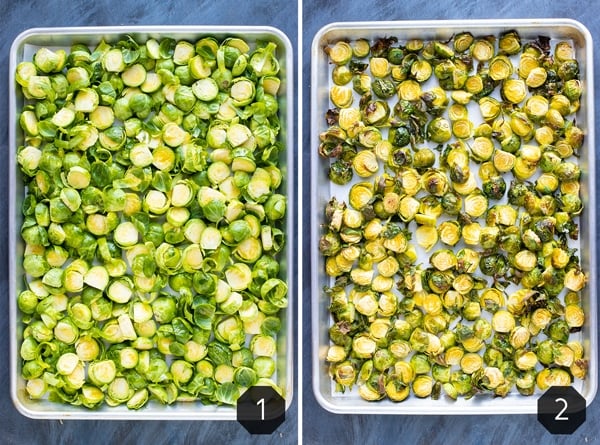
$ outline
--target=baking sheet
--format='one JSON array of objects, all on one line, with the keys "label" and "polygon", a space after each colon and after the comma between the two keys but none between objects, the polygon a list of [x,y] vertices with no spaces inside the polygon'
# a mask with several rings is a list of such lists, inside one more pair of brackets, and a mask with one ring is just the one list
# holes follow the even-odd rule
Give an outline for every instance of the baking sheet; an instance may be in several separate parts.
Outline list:
[{"label": "baking sheet", "polygon": [[488,395],[453,401],[444,395],[438,400],[420,399],[412,395],[403,402],[397,403],[387,400],[368,402],[360,398],[355,390],[340,393],[335,391],[335,385],[328,373],[328,365],[325,358],[330,343],[328,329],[331,324],[331,317],[328,309],[329,299],[323,292],[323,286],[333,284],[324,272],[324,260],[318,249],[318,241],[322,234],[323,210],[333,195],[340,200],[347,200],[347,189],[331,183],[327,175],[329,163],[318,156],[319,134],[328,128],[324,118],[326,110],[330,108],[329,91],[331,84],[331,66],[322,48],[339,40],[352,40],[363,38],[371,41],[383,37],[397,37],[401,42],[412,38],[448,40],[457,32],[469,31],[476,36],[496,35],[514,29],[518,31],[523,41],[532,40],[541,35],[572,42],[579,62],[584,94],[576,119],[585,134],[584,144],[580,151],[580,166],[582,170],[581,195],[585,208],[580,218],[580,239],[577,244],[580,249],[581,263],[589,278],[589,283],[582,293],[583,306],[587,318],[581,337],[590,366],[585,380],[576,380],[573,385],[589,405],[595,396],[597,384],[597,317],[596,294],[595,200],[593,52],[591,34],[582,24],[569,19],[470,20],[332,23],[322,28],[312,40],[311,58],[311,258],[312,374],[313,391],[319,403],[330,412],[350,414],[512,414],[537,412],[537,395],[526,397],[514,391],[505,398],[493,398]]},{"label": "baking sheet", "polygon": [[31,400],[26,393],[24,380],[21,376],[18,333],[21,331],[19,313],[16,303],[17,296],[23,288],[22,277],[22,261],[24,246],[20,236],[20,229],[23,219],[20,211],[25,192],[16,160],[17,147],[23,143],[22,132],[18,123],[18,115],[23,105],[23,98],[15,82],[14,72],[18,62],[29,60],[37,48],[42,47],[69,49],[73,43],[83,43],[93,48],[102,40],[115,43],[128,35],[141,42],[150,38],[161,39],[166,37],[195,41],[204,36],[213,36],[220,40],[229,37],[239,37],[244,39],[253,47],[257,42],[272,41],[277,44],[277,55],[280,65],[281,84],[278,95],[281,128],[279,139],[285,146],[280,162],[283,179],[280,192],[287,197],[287,212],[285,220],[286,245],[280,254],[281,262],[281,278],[288,283],[288,307],[280,312],[282,329],[278,339],[278,349],[274,379],[284,393],[286,409],[290,406],[293,396],[293,310],[295,303],[293,292],[295,288],[293,272],[294,257],[295,203],[293,197],[295,154],[295,147],[293,135],[294,104],[293,89],[293,52],[291,43],[285,34],[276,28],[264,26],[118,26],[112,27],[37,28],[26,30],[15,39],[10,50],[9,85],[9,143],[10,157],[9,230],[10,352],[11,395],[15,406],[24,416],[36,418],[171,420],[236,420],[236,408],[229,406],[206,406],[199,403],[178,403],[166,406],[152,401],[139,411],[129,410],[124,406],[110,407],[106,406],[93,410],[41,400]]}]

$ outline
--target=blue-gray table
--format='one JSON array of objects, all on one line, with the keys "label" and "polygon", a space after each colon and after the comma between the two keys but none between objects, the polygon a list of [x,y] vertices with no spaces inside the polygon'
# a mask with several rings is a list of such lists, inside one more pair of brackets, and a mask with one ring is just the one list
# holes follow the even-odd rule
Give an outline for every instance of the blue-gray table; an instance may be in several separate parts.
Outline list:
[{"label": "blue-gray table", "polygon": [[[8,71],[10,46],[17,35],[26,29],[38,27],[148,25],[242,25],[277,27],[285,33],[296,48],[297,24],[297,6],[295,2],[271,0],[256,2],[250,0],[190,1],[170,0],[63,0],[0,0],[0,102],[0,189],[6,194],[0,198],[0,227],[7,228],[8,208]],[[13,406],[9,395],[8,294],[8,267],[7,248],[1,248],[0,254],[0,320],[0,345],[0,444],[36,444],[174,444],[295,444],[297,440],[297,397],[286,414],[286,420],[271,436],[252,436],[235,421],[204,422],[200,421],[148,421],[32,420],[22,416]],[[8,232],[0,230],[0,246],[8,246]]]},{"label": "blue-gray table", "polygon": [[[321,408],[314,399],[310,383],[311,365],[309,335],[300,335],[304,340],[303,436],[305,444],[362,444],[395,443],[418,444],[523,443],[530,444],[571,443],[596,443],[600,441],[600,413],[598,401],[594,401],[587,411],[587,421],[570,437],[550,435],[537,421],[534,415],[501,416],[343,416],[331,414]],[[297,26],[296,2],[284,0],[199,2],[189,1],[123,0],[119,2],[74,0],[70,1],[17,1],[1,0],[0,5],[0,62],[5,68],[0,71],[0,84],[7,86],[8,72],[8,55],[11,41],[26,28],[45,26],[208,24],[272,25],[284,31],[296,46]],[[271,437],[252,437],[235,422],[170,422],[162,421],[130,422],[120,421],[30,420],[20,415],[14,408],[9,395],[8,338],[5,334],[0,342],[0,362],[7,364],[0,369],[0,443],[12,444],[95,443],[185,443],[234,444],[257,443],[290,444],[296,442],[298,401],[296,396],[283,424]],[[600,39],[600,8],[593,2],[570,0],[558,2],[505,0],[501,2],[487,0],[423,1],[385,1],[381,0],[346,2],[304,0],[302,66],[304,77],[303,102],[304,106],[302,147],[304,162],[303,202],[308,204],[309,112],[310,44],[313,36],[325,24],[336,21],[471,18],[568,17],[581,21],[592,33],[595,40]],[[8,178],[8,163],[7,94],[2,94],[0,110],[0,139],[3,143],[0,152],[0,177]],[[0,318],[0,332],[8,332],[8,262],[6,249],[0,249],[0,290],[5,297],[0,302],[0,309],[6,315]],[[310,264],[303,264],[303,333],[310,333],[309,281]],[[0,199],[0,226],[7,227],[7,199]],[[8,241],[6,232],[0,232],[0,244],[6,246]],[[303,250],[310,248],[308,236],[304,236]]]},{"label": "blue-gray table", "polygon": [[[534,415],[486,416],[369,416],[332,414],[322,409],[313,396],[310,383],[311,363],[305,359],[303,369],[304,381],[303,396],[303,436],[305,444],[422,444],[426,445],[479,444],[541,444],[564,443],[583,444],[600,442],[600,404],[597,397],[587,409],[587,421],[570,436],[554,436],[547,432]],[[422,20],[505,18],[571,18],[579,21],[589,29],[595,41],[600,41],[600,8],[596,2],[576,0],[549,1],[545,0],[458,0],[419,1],[413,0],[398,1],[378,0],[346,2],[304,0],[303,17],[303,72],[305,77],[303,93],[304,112],[303,125],[303,152],[305,172],[309,170],[307,160],[315,147],[310,147],[309,131],[310,127],[310,90],[307,86],[310,78],[310,45],[314,36],[322,26],[332,22],[346,21]],[[310,264],[304,264],[304,303],[309,302]],[[303,315],[303,328],[307,333],[310,328],[310,308],[305,304]],[[310,357],[310,345],[305,334],[303,357]],[[310,202],[306,178],[303,192],[304,202]],[[304,235],[304,252],[310,249],[308,235]],[[596,54],[594,71],[598,72],[598,58]],[[598,110],[599,101],[597,94],[595,103]]]}]

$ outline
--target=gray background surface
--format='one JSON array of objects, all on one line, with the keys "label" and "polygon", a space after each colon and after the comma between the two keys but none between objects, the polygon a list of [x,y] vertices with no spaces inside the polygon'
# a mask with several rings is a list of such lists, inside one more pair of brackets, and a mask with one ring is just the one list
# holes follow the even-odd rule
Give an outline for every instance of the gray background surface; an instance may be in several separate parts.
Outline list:
[{"label": "gray background surface", "polygon": [[[303,420],[304,444],[377,444],[390,443],[443,445],[464,444],[577,444],[600,443],[600,404],[597,397],[588,408],[586,421],[572,436],[554,436],[547,432],[534,415],[488,416],[368,416],[331,414],[320,407],[314,398],[310,384],[311,363],[305,359],[303,369],[304,381]],[[303,151],[305,171],[309,169],[307,159],[316,147],[310,147],[309,131],[310,125],[310,90],[307,86],[310,78],[310,46],[313,36],[325,25],[332,22],[352,21],[473,19],[493,18],[571,18],[579,21],[589,29],[595,41],[600,41],[600,9],[597,2],[573,0],[556,1],[516,0],[393,1],[381,0],[347,2],[330,0],[312,2],[305,1],[303,13],[303,72],[305,77],[303,95],[304,110],[303,127]],[[310,327],[309,297],[310,266],[304,263],[304,311],[303,326],[305,333]],[[305,335],[304,357],[310,356],[310,345]],[[308,186],[304,183],[304,202],[309,202]],[[304,236],[305,251],[310,248],[308,236]],[[596,53],[594,66],[596,73],[600,72],[598,68],[598,57]],[[600,110],[597,94],[594,107]]]},{"label": "gray background surface", "polygon": [[[38,27],[145,25],[233,25],[274,26],[284,32],[296,47],[297,25],[297,3],[272,0],[257,2],[249,0],[191,1],[169,0],[93,0],[34,0],[28,1],[0,0],[0,189],[4,195],[0,197],[0,227],[7,227],[8,209],[8,78],[8,65],[10,46],[17,35],[26,29]],[[297,397],[286,414],[286,420],[271,436],[252,436],[235,421],[206,422],[198,421],[150,421],[32,420],[22,416],[13,406],[9,392],[9,387],[8,304],[8,269],[7,248],[1,248],[0,254],[0,322],[0,349],[0,444],[124,444],[293,444],[297,442]],[[0,232],[0,246],[8,246],[7,230]]]}]

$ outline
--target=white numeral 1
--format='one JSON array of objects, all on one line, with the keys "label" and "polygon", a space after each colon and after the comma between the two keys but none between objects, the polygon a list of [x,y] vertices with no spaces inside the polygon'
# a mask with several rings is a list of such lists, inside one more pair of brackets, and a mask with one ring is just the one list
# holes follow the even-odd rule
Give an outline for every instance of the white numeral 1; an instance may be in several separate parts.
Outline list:
[{"label": "white numeral 1", "polygon": [[[264,420],[264,398],[261,398],[256,404],[261,406],[261,420],[265,421]],[[565,405],[566,407],[566,403],[565,401]]]}]

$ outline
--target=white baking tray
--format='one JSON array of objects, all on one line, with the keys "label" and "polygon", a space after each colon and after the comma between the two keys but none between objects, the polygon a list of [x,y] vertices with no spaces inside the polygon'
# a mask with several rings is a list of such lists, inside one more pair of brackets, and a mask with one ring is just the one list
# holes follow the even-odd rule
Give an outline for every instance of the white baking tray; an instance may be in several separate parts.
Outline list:
[{"label": "white baking tray", "polygon": [[195,41],[202,37],[213,36],[220,41],[228,37],[239,37],[245,39],[252,48],[259,42],[272,41],[277,44],[277,57],[280,63],[280,74],[281,84],[278,96],[281,130],[279,138],[286,145],[280,160],[283,176],[281,193],[287,196],[288,203],[285,223],[286,245],[280,254],[281,276],[288,284],[288,307],[281,311],[282,327],[278,340],[275,380],[279,387],[283,389],[287,410],[293,398],[293,308],[296,302],[293,296],[294,282],[293,270],[294,258],[295,203],[293,198],[295,153],[294,125],[293,66],[293,52],[291,43],[285,34],[276,28],[265,26],[118,26],[108,27],[35,28],[24,31],[13,42],[10,52],[9,83],[9,141],[10,161],[9,226],[10,352],[11,395],[15,406],[23,415],[33,418],[194,420],[236,420],[236,408],[229,406],[206,406],[199,403],[176,403],[168,407],[152,401],[139,411],[129,410],[125,406],[111,407],[105,406],[96,410],[50,402],[46,400],[31,400],[25,390],[25,382],[21,375],[19,351],[21,326],[19,312],[16,305],[17,296],[23,288],[22,260],[24,247],[19,233],[23,218],[20,210],[25,191],[16,160],[16,150],[23,141],[22,132],[18,123],[18,114],[24,105],[24,100],[16,83],[14,73],[18,62],[30,59],[37,48],[44,47],[69,49],[72,44],[81,43],[93,48],[102,40],[115,43],[130,35],[139,42],[152,38],[159,40],[166,37]]},{"label": "white baking tray", "polygon": [[383,401],[369,402],[362,400],[356,390],[340,393],[335,391],[325,358],[330,343],[328,330],[332,322],[328,308],[329,299],[323,292],[323,287],[333,283],[325,274],[323,257],[319,254],[318,241],[322,234],[323,210],[333,195],[340,200],[347,200],[347,189],[331,183],[327,174],[329,162],[318,155],[319,134],[327,129],[324,114],[332,106],[329,101],[332,66],[322,48],[339,40],[351,40],[362,38],[372,41],[384,37],[397,37],[400,42],[414,38],[445,41],[461,31],[470,31],[474,36],[498,35],[505,31],[517,30],[524,41],[533,40],[542,35],[552,39],[567,40],[574,46],[584,87],[584,94],[576,119],[585,133],[585,140],[579,160],[582,173],[581,195],[586,208],[580,217],[580,235],[579,246],[582,265],[589,275],[589,284],[582,293],[583,305],[587,319],[579,338],[584,344],[586,357],[589,361],[589,370],[585,380],[577,380],[572,384],[590,405],[596,393],[598,375],[597,336],[597,288],[595,198],[595,175],[593,47],[590,33],[581,23],[570,19],[507,19],[497,20],[386,21],[380,22],[346,22],[332,23],[319,30],[312,41],[311,56],[311,134],[310,178],[311,213],[310,228],[312,352],[312,385],[315,396],[320,405],[329,411],[342,414],[503,414],[536,413],[539,393],[529,396],[522,396],[515,390],[505,398],[493,398],[488,395],[478,395],[470,399],[459,398],[455,401],[443,395],[437,401],[430,398],[420,399],[412,395],[402,402]]}]

